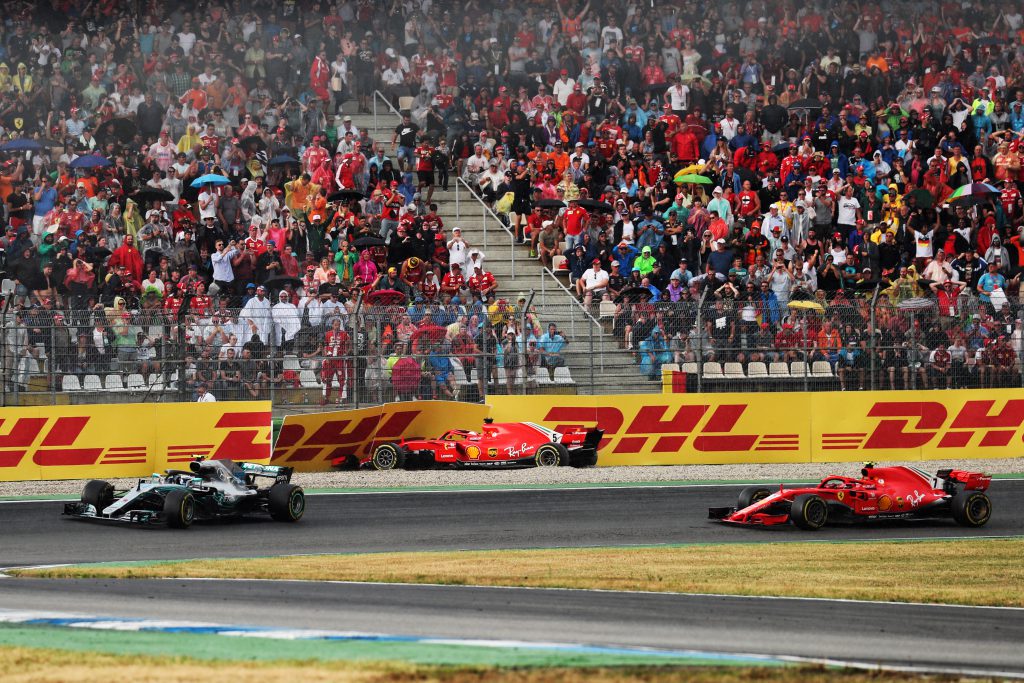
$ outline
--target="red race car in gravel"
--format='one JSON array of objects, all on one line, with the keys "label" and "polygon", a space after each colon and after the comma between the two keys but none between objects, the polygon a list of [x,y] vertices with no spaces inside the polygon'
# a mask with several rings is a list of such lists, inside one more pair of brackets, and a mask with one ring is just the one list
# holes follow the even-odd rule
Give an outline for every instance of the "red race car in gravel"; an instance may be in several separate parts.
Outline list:
[{"label": "red race car in gravel", "polygon": [[378,470],[407,469],[440,466],[502,468],[527,467],[553,467],[567,465],[575,467],[589,467],[597,464],[597,448],[603,435],[603,429],[580,429],[558,432],[533,423],[495,423],[487,418],[480,432],[457,429],[450,430],[437,439],[417,437],[377,444],[370,454],[361,458],[350,456],[335,458],[331,463],[336,467],[350,468],[368,465]]},{"label": "red race car in gravel", "polygon": [[877,467],[868,462],[861,471],[861,479],[836,475],[828,476],[815,486],[788,488],[783,484],[776,490],[763,486],[744,487],[739,496],[736,507],[709,508],[709,518],[733,524],[749,526],[770,526],[791,523],[801,529],[816,530],[830,523],[846,523],[873,520],[916,518],[952,518],[960,525],[979,528],[989,521],[992,508],[990,500],[985,493],[991,482],[991,476],[981,473],[950,469],[939,470],[934,476],[912,466]]}]

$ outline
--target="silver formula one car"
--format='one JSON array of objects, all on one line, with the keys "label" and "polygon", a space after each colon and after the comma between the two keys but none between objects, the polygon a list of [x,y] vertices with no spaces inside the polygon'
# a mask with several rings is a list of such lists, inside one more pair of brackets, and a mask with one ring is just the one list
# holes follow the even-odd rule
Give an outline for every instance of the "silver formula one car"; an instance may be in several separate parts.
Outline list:
[{"label": "silver formula one car", "polygon": [[[276,521],[295,522],[302,518],[305,508],[304,489],[291,483],[292,468],[226,460],[197,460],[190,463],[190,471],[168,470],[164,474],[141,480],[131,489],[117,492],[108,481],[94,480],[86,484],[79,502],[65,504],[63,514],[82,519],[150,525],[164,524],[172,528],[188,528],[194,521],[237,518],[252,514],[267,514]],[[270,479],[274,482],[262,489],[257,485],[257,479]]]}]

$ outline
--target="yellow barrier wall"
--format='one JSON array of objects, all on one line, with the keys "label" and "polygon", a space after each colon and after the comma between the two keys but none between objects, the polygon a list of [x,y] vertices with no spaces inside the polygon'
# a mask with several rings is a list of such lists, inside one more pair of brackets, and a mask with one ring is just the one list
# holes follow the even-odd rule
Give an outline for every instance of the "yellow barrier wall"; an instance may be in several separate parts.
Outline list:
[{"label": "yellow barrier wall", "polygon": [[180,468],[196,455],[267,463],[271,453],[271,406],[268,401],[201,403],[90,405],[0,409],[0,481],[133,477],[141,477],[170,468]]},{"label": "yellow barrier wall", "polygon": [[571,426],[601,427],[606,433],[599,452],[599,465],[809,462],[1024,457],[1024,390],[950,391],[677,394],[641,395],[489,397],[495,421],[533,421],[552,428]]},{"label": "yellow barrier wall", "polygon": [[403,437],[435,437],[452,428],[479,430],[490,409],[484,405],[437,401],[417,401],[389,404],[363,409],[288,416],[284,418],[274,449],[272,464],[294,467],[298,471],[322,471],[330,469],[332,458],[353,455],[359,457],[370,455],[377,443],[397,440]]}]

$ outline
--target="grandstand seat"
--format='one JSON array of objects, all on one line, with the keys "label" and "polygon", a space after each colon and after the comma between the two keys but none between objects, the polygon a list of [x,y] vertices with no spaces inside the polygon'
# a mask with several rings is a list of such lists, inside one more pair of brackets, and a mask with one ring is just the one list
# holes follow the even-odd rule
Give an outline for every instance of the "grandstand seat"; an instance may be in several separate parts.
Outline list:
[{"label": "grandstand seat", "polygon": [[414,100],[413,96],[403,96],[398,98],[398,107],[399,111],[411,110]]},{"label": "grandstand seat", "polygon": [[769,364],[769,375],[771,379],[787,380],[792,378],[789,370],[789,366],[784,362],[773,362]]},{"label": "grandstand seat", "polygon": [[81,391],[82,387],[79,379],[77,375],[67,374],[62,377],[61,386],[63,392],[72,392]]},{"label": "grandstand seat", "polygon": [[617,307],[614,302],[602,300],[599,304],[599,318],[613,318]]},{"label": "grandstand seat", "polygon": [[106,391],[119,392],[126,390],[123,381],[123,380],[120,374],[109,374],[105,376],[104,383],[104,387]]},{"label": "grandstand seat", "polygon": [[142,391],[146,390],[147,386],[145,378],[140,373],[133,373],[128,375],[127,380],[127,387],[128,391]]},{"label": "grandstand seat", "polygon": [[294,355],[286,355],[283,359],[283,371],[291,371],[298,372],[302,369],[298,358]]},{"label": "grandstand seat", "polygon": [[672,372],[680,372],[680,365],[676,363],[665,363],[660,367],[663,373],[667,371]]},{"label": "grandstand seat", "polygon": [[768,370],[766,364],[763,362],[757,361],[753,361],[748,364],[747,371],[747,375],[748,379],[755,380],[766,379],[768,376]]},{"label": "grandstand seat", "polygon": [[555,383],[552,378],[547,368],[537,368],[537,370],[534,378],[537,385],[546,386],[551,385]]},{"label": "grandstand seat", "polygon": [[103,385],[98,375],[91,374],[85,376],[82,380],[82,389],[85,391],[102,391]]},{"label": "grandstand seat", "polygon": [[162,392],[166,388],[166,384],[163,375],[155,373],[150,375],[149,380],[149,387],[151,391],[158,392]]},{"label": "grandstand seat", "polygon": [[321,385],[315,373],[311,370],[300,370],[299,377],[301,386],[305,388],[320,388]]},{"label": "grandstand seat", "polygon": [[497,373],[497,382],[502,385],[506,384],[508,379],[506,373],[505,368],[501,366],[496,367]]},{"label": "grandstand seat", "polygon": [[790,363],[791,374],[793,378],[802,379],[809,376],[809,369],[806,362],[802,361],[794,361]]},{"label": "grandstand seat", "polygon": [[737,362],[726,362],[723,369],[725,378],[728,379],[746,379],[746,375],[744,372],[742,364]]},{"label": "grandstand seat", "polygon": [[698,363],[694,362],[684,362],[681,367],[681,370],[683,373],[696,375],[699,371]]},{"label": "grandstand seat", "polygon": [[0,284],[0,291],[4,294],[14,293],[16,289],[16,283],[14,279],[4,278]]},{"label": "grandstand seat", "polygon": [[462,364],[456,358],[452,358],[451,360],[454,375],[456,380],[456,385],[463,386],[470,384]]},{"label": "grandstand seat", "polygon": [[703,377],[706,379],[723,379],[724,376],[721,364],[715,361],[708,361],[703,363]]},{"label": "grandstand seat", "polygon": [[567,366],[555,367],[554,370],[553,382],[556,384],[566,385],[576,383],[571,376],[569,368]]},{"label": "grandstand seat", "polygon": [[563,272],[567,272],[568,270],[567,258],[560,254],[552,256],[552,270],[556,273]]},{"label": "grandstand seat", "polygon": [[815,361],[812,363],[811,372],[813,377],[818,378],[830,378],[834,377],[831,364],[827,361]]}]

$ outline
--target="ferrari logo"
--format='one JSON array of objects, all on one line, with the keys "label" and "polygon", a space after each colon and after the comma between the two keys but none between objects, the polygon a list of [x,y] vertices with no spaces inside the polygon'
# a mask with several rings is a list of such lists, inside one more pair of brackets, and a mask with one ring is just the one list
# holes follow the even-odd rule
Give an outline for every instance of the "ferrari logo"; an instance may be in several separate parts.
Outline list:
[{"label": "ferrari logo", "polygon": [[845,497],[845,493],[842,491],[840,491],[836,494],[837,500],[842,501],[843,501]]}]

